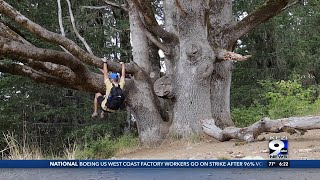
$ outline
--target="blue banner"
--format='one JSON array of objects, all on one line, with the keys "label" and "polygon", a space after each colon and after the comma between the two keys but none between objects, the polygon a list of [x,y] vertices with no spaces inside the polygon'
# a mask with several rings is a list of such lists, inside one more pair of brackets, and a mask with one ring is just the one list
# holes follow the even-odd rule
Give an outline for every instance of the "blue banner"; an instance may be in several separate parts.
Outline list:
[{"label": "blue banner", "polygon": [[320,160],[0,160],[0,168],[320,168]]}]

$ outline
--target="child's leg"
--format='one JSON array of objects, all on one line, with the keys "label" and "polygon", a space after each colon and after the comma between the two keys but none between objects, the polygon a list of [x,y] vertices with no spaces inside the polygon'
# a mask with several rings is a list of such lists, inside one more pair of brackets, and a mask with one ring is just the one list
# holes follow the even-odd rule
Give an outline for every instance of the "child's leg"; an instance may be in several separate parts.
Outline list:
[{"label": "child's leg", "polygon": [[94,103],[94,111],[92,115],[92,117],[94,117],[98,116],[98,100],[97,100],[99,96],[103,96],[102,95],[101,93],[97,93],[95,94]]}]

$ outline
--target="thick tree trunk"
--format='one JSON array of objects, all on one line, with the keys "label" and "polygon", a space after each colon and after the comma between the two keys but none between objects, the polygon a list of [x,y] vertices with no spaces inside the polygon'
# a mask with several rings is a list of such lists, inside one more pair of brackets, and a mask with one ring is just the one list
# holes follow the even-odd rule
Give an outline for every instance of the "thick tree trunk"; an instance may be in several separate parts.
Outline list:
[{"label": "thick tree trunk", "polygon": [[153,91],[152,80],[149,76],[154,70],[152,67],[149,55],[149,47],[148,40],[141,28],[139,24],[139,14],[135,6],[129,1],[129,12],[130,28],[132,36],[133,50],[133,59],[141,68],[139,73],[136,73],[132,84],[129,85],[128,95],[127,102],[133,112],[136,119],[138,128],[140,141],[145,145],[152,146],[159,144],[161,142],[162,138],[160,126],[162,121],[162,118],[160,114],[158,105],[158,100]]},{"label": "thick tree trunk", "polygon": [[[176,35],[178,34],[177,29],[177,12],[175,6],[176,8],[176,0],[167,0],[165,1],[164,2],[165,23],[165,27],[167,31],[172,33]],[[176,46],[172,47],[172,52],[169,57],[167,55],[165,58],[166,75],[171,75],[174,73],[174,69],[175,63],[178,59],[179,57],[179,48],[177,44]]]},{"label": "thick tree trunk", "polygon": [[216,120],[216,124],[217,126],[222,128],[235,125],[231,119],[230,110],[230,89],[231,85],[232,67],[232,62],[228,61],[224,61],[226,62],[219,62],[214,64],[214,71],[212,75],[211,82],[211,101],[213,118]]},{"label": "thick tree trunk", "polygon": [[136,120],[138,129],[140,142],[144,145],[149,146],[154,146],[158,145],[163,140],[163,136],[161,130],[161,126],[162,118],[160,114],[159,109],[156,104],[157,100],[153,93],[153,89],[149,84],[144,82],[144,78],[139,80],[135,80],[132,84],[127,84],[128,90],[126,102],[132,111],[134,116]]},{"label": "thick tree trunk", "polygon": [[182,1],[176,1],[176,6],[178,10],[177,21],[180,44],[179,49],[180,49],[179,58],[176,63],[172,85],[174,90],[175,98],[175,102],[173,112],[173,122],[170,131],[170,135],[181,137],[190,137],[191,134],[202,132],[200,120],[212,117],[211,112],[210,91],[210,78],[212,71],[214,53],[208,43],[207,38],[205,35],[207,30],[204,22],[205,18],[205,1],[196,1],[190,2],[180,0]]},{"label": "thick tree trunk", "polygon": [[[233,65],[231,61],[216,61],[214,64],[214,68],[213,73],[211,79],[211,104],[213,119],[215,119],[216,125],[221,128],[235,125],[231,119],[230,110],[230,93],[232,70]],[[232,0],[212,0],[209,5],[210,9],[209,14],[209,33],[208,38],[210,45],[216,48],[221,48],[231,50],[233,44],[230,44],[228,36],[223,36],[223,30],[229,26],[232,22],[233,18],[232,11]]]}]

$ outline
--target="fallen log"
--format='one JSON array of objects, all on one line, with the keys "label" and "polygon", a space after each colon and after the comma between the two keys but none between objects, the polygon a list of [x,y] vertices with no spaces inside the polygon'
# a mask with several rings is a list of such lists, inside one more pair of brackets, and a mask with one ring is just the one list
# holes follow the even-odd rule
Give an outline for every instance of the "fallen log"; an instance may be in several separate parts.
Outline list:
[{"label": "fallen log", "polygon": [[228,127],[223,130],[216,126],[213,119],[208,119],[202,120],[203,130],[205,133],[220,141],[227,141],[231,139],[236,139],[243,140],[248,142],[252,142],[256,141],[258,136],[264,132],[270,132],[275,133],[286,132],[292,134],[298,133],[298,134],[302,135],[308,130],[316,129],[320,129],[320,116],[306,116],[304,117],[292,117],[272,120],[267,117],[265,117],[250,126],[242,128],[232,127]]}]

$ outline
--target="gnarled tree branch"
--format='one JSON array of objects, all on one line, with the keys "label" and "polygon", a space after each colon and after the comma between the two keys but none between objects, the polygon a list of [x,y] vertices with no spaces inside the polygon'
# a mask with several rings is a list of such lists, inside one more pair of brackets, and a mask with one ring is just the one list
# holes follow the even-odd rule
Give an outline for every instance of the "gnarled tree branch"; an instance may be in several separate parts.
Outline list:
[{"label": "gnarled tree branch", "polygon": [[63,80],[57,77],[46,74],[48,73],[38,71],[28,66],[19,64],[8,64],[0,63],[0,71],[3,72],[9,73],[15,75],[19,75],[28,77],[38,82],[55,85],[60,85],[65,84]]},{"label": "gnarled tree branch", "polygon": [[320,116],[307,116],[305,117],[293,117],[271,120],[268,118],[264,118],[248,127],[243,128],[229,127],[222,130],[216,126],[214,120],[212,119],[203,120],[203,129],[205,133],[211,136],[220,141],[226,141],[232,139],[238,139],[243,140],[248,142],[252,142],[256,140],[259,135],[264,132],[271,132],[276,133],[283,132],[287,132],[291,134],[298,133],[302,135],[308,130],[316,129],[320,129]]},{"label": "gnarled tree branch", "polygon": [[17,33],[11,29],[5,24],[2,22],[0,22],[0,36],[1,36],[5,38],[12,39],[12,40],[20,42],[28,45],[32,45],[31,43],[27,41]]},{"label": "gnarled tree branch", "polygon": [[265,5],[262,6],[258,8],[258,9],[251,13],[240,21],[235,24],[227,29],[226,30],[225,34],[231,37],[231,42],[234,42],[249,32],[254,28],[273,17],[282,12],[283,8],[285,8],[289,1],[287,0],[268,0]]},{"label": "gnarled tree branch", "polygon": [[144,33],[152,43],[153,43],[165,53],[163,54],[169,55],[170,53],[170,49],[156,37],[146,29],[146,28],[140,17],[139,16],[139,21],[138,23],[140,27],[143,31]]},{"label": "gnarled tree branch", "polygon": [[224,49],[216,49],[215,52],[217,56],[217,59],[220,60],[226,60],[241,61],[245,61],[249,58],[253,56],[249,55],[245,55],[245,56],[229,51],[228,51]]},{"label": "gnarled tree branch", "polygon": [[0,36],[0,53],[5,56],[8,56],[13,55],[16,57],[28,58],[39,61],[55,63],[56,64],[64,65],[64,66],[68,67],[77,74],[82,77],[88,73],[89,73],[89,70],[77,59],[73,56],[71,54],[54,50],[38,48],[32,45],[28,45],[15,41]]},{"label": "gnarled tree branch", "polygon": [[131,0],[141,13],[143,17],[143,21],[147,30],[158,36],[166,43],[172,43],[170,42],[176,43],[178,42],[178,38],[174,34],[167,31],[162,28],[157,22],[155,18],[151,4],[151,1],[145,0]]},{"label": "gnarled tree branch", "polygon": [[[72,89],[92,92],[96,92],[99,87],[103,87],[103,83],[98,83],[102,80],[98,81],[99,78],[91,75],[91,81],[83,81],[76,76],[69,70],[69,72],[65,72],[66,68],[60,65],[56,65],[51,63],[33,61],[29,59],[30,63],[26,64],[20,64],[14,63],[8,64],[0,63],[0,72],[9,73],[14,75],[18,75],[27,77],[35,81],[35,82],[42,83],[59,86],[60,87],[70,88]],[[55,76],[60,72],[59,76]],[[21,58],[19,61],[23,61]],[[49,73],[45,72],[48,71]],[[74,78],[76,79],[69,79]]]},{"label": "gnarled tree branch", "polygon": [[[59,34],[49,31],[37,24],[27,18],[3,0],[0,0],[0,12],[2,13],[20,25],[28,30],[32,33],[45,40],[62,46],[67,49],[70,53],[83,62],[89,65],[92,65],[96,67],[102,67],[103,63],[100,58],[97,57],[86,52],[82,49],[73,41]],[[136,64],[132,63],[126,65],[128,73],[134,73],[140,68]],[[121,65],[112,61],[108,61],[109,67],[111,67],[111,70],[117,71],[121,71]]]},{"label": "gnarled tree branch", "polygon": [[59,34],[50,31],[44,28],[30,20],[23,15],[3,0],[0,0],[0,12],[2,13],[23,27],[28,30],[32,33],[45,40],[56,44],[61,45],[65,48],[72,54],[81,60],[90,65],[97,66],[99,66],[101,63],[100,59],[94,56],[87,53],[82,49],[75,43],[69,39],[66,38]]},{"label": "gnarled tree branch", "polygon": [[30,67],[40,72],[44,72],[51,76],[58,77],[61,79],[65,80],[63,81],[68,81],[69,84],[79,78],[72,70],[65,66],[56,64],[49,62],[45,62],[35,61],[31,59],[21,58],[16,59],[21,62],[25,65]]}]

